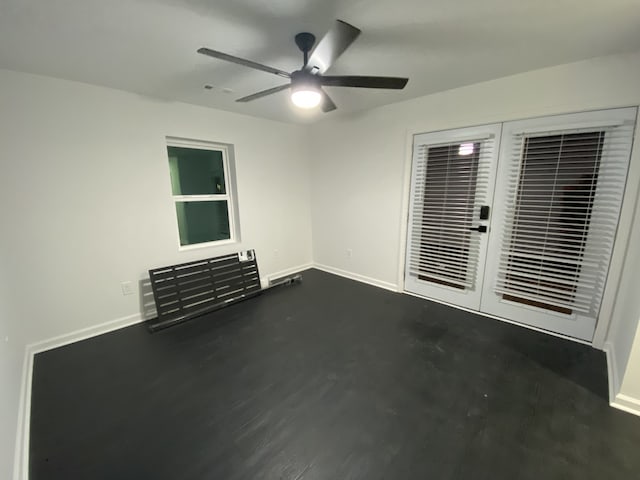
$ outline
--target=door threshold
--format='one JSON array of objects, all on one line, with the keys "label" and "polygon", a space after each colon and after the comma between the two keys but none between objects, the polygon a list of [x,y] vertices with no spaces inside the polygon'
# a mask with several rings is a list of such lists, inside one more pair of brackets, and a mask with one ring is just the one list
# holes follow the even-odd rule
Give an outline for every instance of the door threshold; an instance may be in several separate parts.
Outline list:
[{"label": "door threshold", "polygon": [[512,320],[465,307],[417,294],[406,290],[402,290],[402,293],[407,294],[422,299],[445,305],[464,311],[500,321],[556,337],[568,340],[595,348],[599,350],[603,350],[595,347],[592,342],[551,331],[522,323],[517,322]]}]

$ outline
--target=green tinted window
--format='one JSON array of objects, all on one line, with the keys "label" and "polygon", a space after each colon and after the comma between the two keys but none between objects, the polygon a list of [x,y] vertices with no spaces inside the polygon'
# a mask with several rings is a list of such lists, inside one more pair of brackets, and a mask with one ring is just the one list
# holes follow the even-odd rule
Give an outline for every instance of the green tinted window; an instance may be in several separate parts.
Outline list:
[{"label": "green tinted window", "polygon": [[167,146],[172,193],[175,206],[180,242],[180,247],[235,239],[237,232],[232,219],[234,206],[230,188],[224,180],[229,160],[226,156],[226,147],[212,144],[210,149],[207,144],[201,147],[196,144],[192,145],[187,141],[178,140],[176,144]]},{"label": "green tinted window", "polygon": [[209,150],[181,147],[167,146],[168,151],[173,195],[199,195],[226,194],[223,157],[222,152],[217,150]]},{"label": "green tinted window", "polygon": [[178,201],[176,204],[176,210],[178,221],[180,240],[182,246],[230,239],[230,231],[227,201]]}]

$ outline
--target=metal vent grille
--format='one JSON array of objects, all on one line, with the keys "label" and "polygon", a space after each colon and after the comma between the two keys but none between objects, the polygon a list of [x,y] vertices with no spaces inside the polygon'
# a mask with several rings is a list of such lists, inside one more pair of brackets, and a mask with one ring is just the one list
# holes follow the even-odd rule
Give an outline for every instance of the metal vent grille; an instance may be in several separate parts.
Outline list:
[{"label": "metal vent grille", "polygon": [[259,272],[254,250],[243,252],[149,270],[150,280],[158,316],[157,320],[150,322],[150,330],[156,330],[170,326],[204,314],[230,304],[260,293],[261,289]]}]

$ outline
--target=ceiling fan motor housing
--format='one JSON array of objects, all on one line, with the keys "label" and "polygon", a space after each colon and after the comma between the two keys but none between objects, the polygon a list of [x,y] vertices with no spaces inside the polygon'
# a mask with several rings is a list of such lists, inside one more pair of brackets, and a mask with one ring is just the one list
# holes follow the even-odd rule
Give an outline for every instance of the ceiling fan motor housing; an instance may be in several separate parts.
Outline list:
[{"label": "ceiling fan motor housing", "polygon": [[301,71],[294,71],[291,75],[291,87],[292,91],[303,90],[314,90],[319,91],[321,87],[321,80],[319,76],[309,72]]}]

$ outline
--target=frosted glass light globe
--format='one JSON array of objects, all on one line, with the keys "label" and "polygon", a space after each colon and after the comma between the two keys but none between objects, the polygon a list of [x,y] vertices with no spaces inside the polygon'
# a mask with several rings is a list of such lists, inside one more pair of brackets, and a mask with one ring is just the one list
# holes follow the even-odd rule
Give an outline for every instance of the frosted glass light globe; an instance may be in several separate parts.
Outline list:
[{"label": "frosted glass light globe", "polygon": [[292,102],[298,107],[307,109],[312,108],[318,106],[321,100],[321,95],[319,91],[313,90],[305,90],[301,89],[292,92],[291,97]]}]

